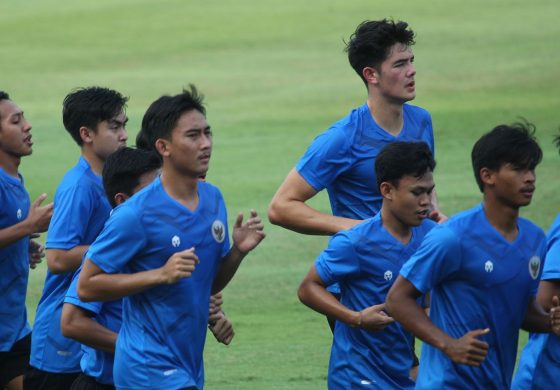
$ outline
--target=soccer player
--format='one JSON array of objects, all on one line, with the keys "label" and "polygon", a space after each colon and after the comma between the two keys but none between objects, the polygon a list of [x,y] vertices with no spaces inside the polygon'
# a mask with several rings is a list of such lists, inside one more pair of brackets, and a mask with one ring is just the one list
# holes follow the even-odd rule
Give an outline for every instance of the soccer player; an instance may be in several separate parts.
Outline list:
[{"label": "soccer player", "polygon": [[[472,151],[472,161],[475,177],[483,196],[482,204],[456,215],[444,224],[436,226],[426,237],[418,250],[403,266],[399,276],[387,296],[386,307],[389,314],[417,337],[424,341],[416,389],[491,389],[509,389],[516,358],[519,328],[536,332],[550,332],[552,323],[551,317],[535,300],[542,263],[545,257],[546,243],[543,231],[528,220],[519,217],[519,208],[530,204],[535,188],[535,169],[542,157],[542,152],[534,137],[534,127],[524,123],[509,125],[499,125],[476,142]],[[418,297],[431,289],[431,306],[429,319],[417,301]]]},{"label": "soccer player", "polygon": [[23,375],[29,363],[31,329],[28,323],[25,304],[28,280],[29,268],[34,266],[34,262],[40,261],[43,251],[41,246],[31,240],[32,235],[46,231],[52,215],[53,203],[41,206],[47,195],[42,193],[32,204],[24,185],[24,180],[18,169],[22,158],[31,154],[33,144],[30,124],[26,119],[22,110],[4,91],[0,91],[0,271],[0,389],[21,390],[23,385]]},{"label": "soccer player", "polygon": [[[268,214],[271,222],[301,233],[331,235],[348,228],[377,214],[381,206],[382,197],[377,186],[374,165],[375,158],[384,146],[395,141],[421,141],[426,142],[434,155],[434,141],[431,116],[426,110],[406,103],[416,97],[414,57],[411,47],[414,43],[414,33],[405,22],[383,20],[362,22],[351,37],[346,48],[350,64],[365,84],[367,91],[367,101],[317,137],[281,185],[270,203]],[[329,196],[332,215],[322,213],[305,203],[326,187]],[[435,192],[432,201],[432,217],[436,219],[444,217],[436,213]],[[338,295],[338,286],[332,285],[328,290]],[[331,330],[335,323],[330,320]]]},{"label": "soccer player", "polygon": [[91,87],[76,90],[67,95],[63,103],[63,118],[64,126],[81,149],[81,156],[76,166],[66,173],[57,189],[54,202],[55,207],[46,242],[48,270],[42,296],[38,305],[33,334],[30,363],[31,367],[25,376],[25,386],[29,389],[68,389],[80,372],[81,347],[79,343],[62,336],[60,328],[60,318],[64,298],[72,279],[73,274],[81,264],[83,254],[100,232],[110,212],[111,207],[104,194],[101,177],[104,162],[108,156],[119,148],[126,145],[127,135],[125,127],[127,120],[125,110],[127,98],[113,90],[97,87]]},{"label": "soccer player", "polygon": [[[384,389],[412,389],[415,383],[409,376],[414,361],[412,336],[384,312],[385,297],[404,262],[413,254],[425,235],[436,223],[428,219],[431,195],[434,188],[433,173],[435,162],[427,145],[422,142],[395,142],[386,146],[376,158],[375,168],[378,187],[383,199],[380,212],[364,222],[334,235],[327,248],[318,258],[301,284],[299,291],[300,300],[318,312],[329,315],[337,320],[335,328],[328,375],[328,388],[333,389],[346,389],[371,386]],[[341,302],[334,298],[325,288],[333,282],[339,282],[341,290]]]},{"label": "soccer player", "polygon": [[[522,353],[516,374],[511,388],[515,390],[538,389],[546,390],[557,385],[560,372],[560,337],[550,333],[532,333]],[[550,228],[547,239],[547,255],[537,295],[537,300],[546,310],[550,310],[554,297],[560,296],[560,213]],[[556,144],[560,149],[560,134],[556,139]]]},{"label": "soccer player", "polygon": [[[80,269],[75,274],[66,296],[61,315],[61,327],[63,335],[83,343],[81,363],[82,374],[75,380],[71,388],[73,390],[88,388],[106,389],[113,385],[113,364],[116,339],[121,326],[122,316],[122,308],[121,299],[107,302],[82,302],[77,295],[76,288]],[[121,204],[134,194],[152,182],[159,173],[161,163],[159,157],[152,152],[140,149],[125,148],[116,151],[106,160],[103,170],[103,182],[107,197],[113,208]],[[219,341],[228,344],[233,336],[233,329],[231,323],[221,310],[220,302],[216,302],[218,307],[214,310],[218,312],[214,319],[215,323],[210,329]]]},{"label": "soccer player", "polygon": [[230,249],[225,205],[219,189],[198,179],[208,170],[212,149],[212,132],[206,120],[202,98],[192,85],[191,89],[174,96],[162,96],[149,107],[142,121],[142,131],[149,143],[155,146],[163,161],[160,177],[113,212],[102,232],[88,251],[78,283],[78,294],[82,300],[112,300],[123,297],[123,320],[116,346],[114,372],[115,386],[126,389],[170,388],[202,388],[204,381],[202,357],[208,319],[208,304],[211,292],[221,291],[233,276],[246,254],[258,245],[264,237],[262,221],[253,210],[247,222],[243,224],[243,213],[238,215],[233,231],[233,244]]}]

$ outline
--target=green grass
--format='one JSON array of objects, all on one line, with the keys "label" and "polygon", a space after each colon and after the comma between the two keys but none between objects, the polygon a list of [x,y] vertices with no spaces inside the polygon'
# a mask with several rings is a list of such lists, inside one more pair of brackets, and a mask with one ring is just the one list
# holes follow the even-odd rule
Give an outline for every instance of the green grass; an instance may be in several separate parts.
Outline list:
[{"label": "green grass", "polygon": [[[0,2],[0,85],[23,107],[34,127],[35,153],[21,164],[32,199],[44,191],[52,196],[63,173],[75,163],[79,152],[61,125],[61,100],[75,86],[108,85],[130,96],[129,109],[131,139],[135,134],[147,105],[163,93],[173,93],[193,81],[207,96],[208,118],[215,131],[215,149],[209,179],[223,190],[231,216],[254,207],[264,216],[273,193],[315,135],[365,100],[365,89],[346,61],[342,42],[361,20],[391,17],[408,21],[417,33],[416,57],[418,98],[414,101],[432,112],[436,134],[437,188],[442,209],[450,215],[481,200],[472,176],[469,155],[474,139],[494,126],[524,116],[535,123],[546,156],[539,170],[538,190],[532,205],[522,213],[546,229],[560,208],[556,202],[559,158],[550,141],[558,126],[560,52],[554,50],[560,26],[557,22],[560,6],[556,0],[518,1],[404,1],[312,0],[304,2],[272,0],[206,1],[110,1],[80,2],[45,0],[5,1]],[[324,389],[330,344],[329,333],[324,318],[298,303],[295,291],[307,269],[326,243],[326,238],[302,236],[267,224],[268,239],[247,260],[225,294],[227,312],[235,322],[236,336],[230,348],[209,341],[206,351],[207,389]],[[44,264],[31,275],[28,297],[29,315],[33,319],[45,272]],[[311,203],[323,211],[330,210],[323,194]]]}]

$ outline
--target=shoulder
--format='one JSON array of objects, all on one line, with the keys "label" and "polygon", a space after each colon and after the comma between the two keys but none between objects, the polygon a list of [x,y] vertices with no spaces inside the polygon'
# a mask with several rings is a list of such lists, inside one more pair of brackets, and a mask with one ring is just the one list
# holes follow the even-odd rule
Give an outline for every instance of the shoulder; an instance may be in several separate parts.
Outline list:
[{"label": "shoulder", "polygon": [[66,173],[63,177],[56,191],[57,194],[62,194],[66,192],[79,192],[90,193],[102,191],[102,187],[101,178],[95,176],[88,166],[80,161],[78,164],[68,171]]},{"label": "shoulder", "polygon": [[410,115],[418,118],[427,119],[431,121],[431,114],[425,109],[421,107],[409,104],[404,104],[403,107],[404,112]]},{"label": "shoulder", "polygon": [[541,228],[531,221],[525,218],[519,217],[518,221],[518,225],[523,234],[527,236],[531,239],[540,239],[545,240],[546,236],[542,228]]}]

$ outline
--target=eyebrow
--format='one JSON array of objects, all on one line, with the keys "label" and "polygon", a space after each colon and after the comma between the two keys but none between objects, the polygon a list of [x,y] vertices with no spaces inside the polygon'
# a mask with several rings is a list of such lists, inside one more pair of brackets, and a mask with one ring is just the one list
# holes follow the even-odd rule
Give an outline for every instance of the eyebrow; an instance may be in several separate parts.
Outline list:
[{"label": "eyebrow", "polygon": [[191,128],[186,130],[186,132],[198,132],[202,131],[211,130],[211,126],[207,126],[207,127],[200,129],[202,128]]},{"label": "eyebrow", "polygon": [[129,118],[127,116],[124,121],[120,121],[116,119],[111,119],[108,121],[112,124],[122,125],[126,125],[128,122]]}]

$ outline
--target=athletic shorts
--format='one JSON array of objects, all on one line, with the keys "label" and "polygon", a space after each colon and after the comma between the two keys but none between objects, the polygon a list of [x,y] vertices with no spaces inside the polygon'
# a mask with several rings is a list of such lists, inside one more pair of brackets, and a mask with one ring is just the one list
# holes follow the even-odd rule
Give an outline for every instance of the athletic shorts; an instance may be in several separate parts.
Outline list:
[{"label": "athletic shorts", "polygon": [[30,366],[28,370],[25,372],[24,379],[24,390],[69,390],[73,383],[79,375],[81,373],[53,373],[40,370],[34,367]]},{"label": "athletic shorts", "polygon": [[4,388],[10,381],[19,376],[24,374],[29,365],[31,342],[31,334],[28,335],[19,340],[13,345],[11,350],[9,351],[0,352],[0,388]]},{"label": "athletic shorts", "polygon": [[115,388],[113,385],[103,384],[99,382],[94,378],[83,373],[80,374],[71,386],[70,390],[114,390]]}]

